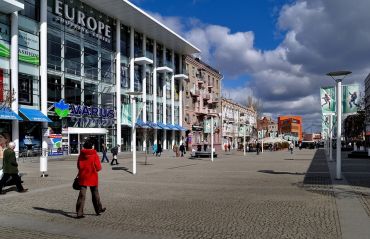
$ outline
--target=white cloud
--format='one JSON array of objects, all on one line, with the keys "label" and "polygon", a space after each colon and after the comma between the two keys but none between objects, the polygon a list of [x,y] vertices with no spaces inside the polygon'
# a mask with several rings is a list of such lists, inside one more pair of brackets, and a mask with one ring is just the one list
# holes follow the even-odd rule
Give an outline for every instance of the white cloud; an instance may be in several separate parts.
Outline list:
[{"label": "white cloud", "polygon": [[[362,82],[370,71],[369,63],[370,41],[370,15],[368,11],[370,7],[370,0],[356,0],[356,2],[345,0],[297,0],[282,6],[277,17],[277,30],[284,36],[281,44],[272,50],[266,51],[258,49],[254,46],[255,37],[253,31],[239,32],[232,32],[228,27],[216,25],[207,25],[194,19],[185,19],[161,17],[161,21],[170,26],[202,50],[202,59],[220,70],[225,76],[225,81],[248,73],[251,79],[247,85],[232,90],[234,99],[241,103],[246,96],[246,92],[263,100],[266,112],[274,115],[286,113],[299,114],[303,115],[307,125],[317,124],[320,120],[319,87],[325,85],[334,85],[333,81],[325,75],[328,71],[341,70],[350,70],[355,72],[346,79],[346,83]],[[223,91],[228,92],[230,88]]]}]

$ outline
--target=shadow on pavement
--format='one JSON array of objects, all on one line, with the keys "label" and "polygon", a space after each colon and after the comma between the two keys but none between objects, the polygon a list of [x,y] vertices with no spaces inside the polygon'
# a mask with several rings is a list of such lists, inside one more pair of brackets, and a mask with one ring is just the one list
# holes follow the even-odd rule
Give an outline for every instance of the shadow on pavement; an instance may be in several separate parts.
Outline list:
[{"label": "shadow on pavement", "polygon": [[131,174],[133,173],[130,171],[129,170],[127,167],[112,167],[112,170],[120,170],[125,171]]},{"label": "shadow on pavement", "polygon": [[[33,207],[33,209],[37,210],[42,211],[53,214],[59,214],[64,216],[66,217],[73,218],[76,216],[72,216],[77,214],[74,212],[66,212],[62,210],[54,209],[50,209],[38,207]],[[85,214],[88,215],[94,215],[92,214]]]},{"label": "shadow on pavement", "polygon": [[313,158],[304,178],[303,183],[305,185],[332,185],[332,183],[329,169],[324,150],[317,150]]},{"label": "shadow on pavement", "polygon": [[270,174],[280,174],[295,175],[305,175],[305,173],[301,173],[295,172],[296,173],[282,171],[266,170],[259,170],[258,172]]}]

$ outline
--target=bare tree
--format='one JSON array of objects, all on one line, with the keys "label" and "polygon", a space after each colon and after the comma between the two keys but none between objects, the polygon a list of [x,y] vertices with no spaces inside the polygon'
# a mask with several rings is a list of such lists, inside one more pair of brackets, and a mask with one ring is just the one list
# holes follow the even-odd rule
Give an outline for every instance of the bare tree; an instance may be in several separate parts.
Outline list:
[{"label": "bare tree", "polygon": [[15,95],[15,90],[14,89],[7,91],[7,92],[3,100],[1,101],[0,102],[0,110],[8,109],[11,108],[12,103],[16,100]]}]

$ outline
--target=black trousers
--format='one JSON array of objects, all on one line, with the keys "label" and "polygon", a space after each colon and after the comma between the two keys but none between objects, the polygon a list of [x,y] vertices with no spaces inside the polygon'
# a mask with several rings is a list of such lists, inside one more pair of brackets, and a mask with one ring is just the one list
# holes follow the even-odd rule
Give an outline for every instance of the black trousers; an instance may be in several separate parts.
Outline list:
[{"label": "black trousers", "polygon": [[[86,196],[87,186],[81,186],[81,187],[76,205],[76,208],[77,216],[83,216],[84,214],[84,207]],[[98,214],[100,213],[102,209],[102,205],[100,199],[99,191],[97,186],[91,186],[90,189],[92,197],[92,200],[95,212]]]},{"label": "black trousers", "polygon": [[2,179],[0,181],[0,192],[2,192],[2,190],[9,178],[10,178],[11,176],[14,181],[18,192],[23,190],[24,189],[21,183],[21,179],[19,175],[17,173],[13,174],[4,173]]},{"label": "black trousers", "polygon": [[114,165],[114,161],[115,162],[117,162],[115,164],[118,164],[117,158],[119,157],[117,155],[113,155],[113,158],[111,162],[111,165]]}]

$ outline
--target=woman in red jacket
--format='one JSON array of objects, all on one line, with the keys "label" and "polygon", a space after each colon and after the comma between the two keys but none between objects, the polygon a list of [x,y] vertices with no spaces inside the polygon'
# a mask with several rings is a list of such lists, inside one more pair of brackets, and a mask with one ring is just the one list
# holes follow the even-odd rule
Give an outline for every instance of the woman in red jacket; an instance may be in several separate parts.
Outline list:
[{"label": "woman in red jacket", "polygon": [[101,215],[99,214],[103,212],[107,209],[102,207],[98,190],[98,171],[100,171],[102,167],[100,162],[99,157],[95,149],[93,149],[93,145],[89,139],[84,144],[82,149],[78,158],[77,167],[79,171],[78,174],[79,183],[81,187],[76,205],[77,219],[84,218],[84,206],[86,195],[87,187],[90,187],[91,192],[92,196],[92,200],[96,215]]}]

